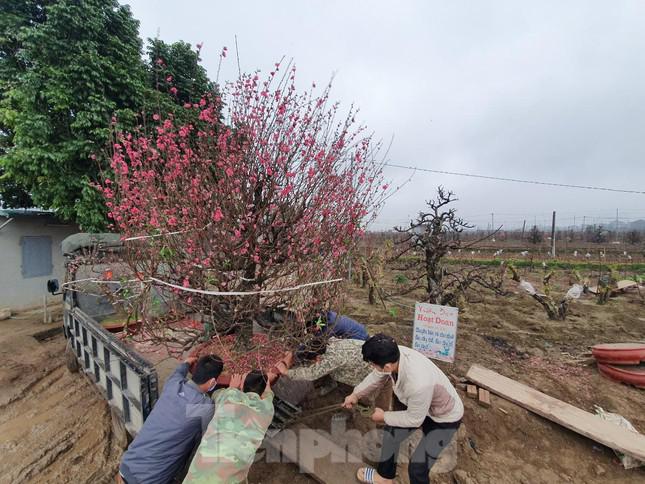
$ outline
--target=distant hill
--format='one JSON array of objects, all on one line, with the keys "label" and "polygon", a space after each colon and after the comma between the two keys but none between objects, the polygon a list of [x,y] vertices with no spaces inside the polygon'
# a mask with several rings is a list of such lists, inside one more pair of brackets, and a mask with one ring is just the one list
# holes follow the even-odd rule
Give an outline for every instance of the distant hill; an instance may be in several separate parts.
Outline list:
[{"label": "distant hill", "polygon": [[629,224],[629,230],[632,230],[645,231],[645,220],[639,219],[641,220],[634,221]]},{"label": "distant hill", "polygon": [[616,223],[615,221],[605,225],[608,230],[623,232],[636,230],[637,231],[645,231],[645,220],[640,219],[635,221],[629,222],[620,222]]}]

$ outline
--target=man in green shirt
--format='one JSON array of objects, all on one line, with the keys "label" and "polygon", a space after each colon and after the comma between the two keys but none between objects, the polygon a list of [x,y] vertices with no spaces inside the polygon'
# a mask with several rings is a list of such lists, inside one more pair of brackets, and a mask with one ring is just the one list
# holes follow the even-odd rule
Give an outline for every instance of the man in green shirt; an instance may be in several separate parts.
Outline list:
[{"label": "man in green shirt", "polygon": [[266,375],[255,369],[245,377],[242,389],[236,388],[236,380],[232,379],[230,388],[217,390],[212,396],[215,406],[215,414],[208,426],[194,457],[184,483],[207,484],[236,484],[245,482],[257,451],[274,416],[273,395]]}]

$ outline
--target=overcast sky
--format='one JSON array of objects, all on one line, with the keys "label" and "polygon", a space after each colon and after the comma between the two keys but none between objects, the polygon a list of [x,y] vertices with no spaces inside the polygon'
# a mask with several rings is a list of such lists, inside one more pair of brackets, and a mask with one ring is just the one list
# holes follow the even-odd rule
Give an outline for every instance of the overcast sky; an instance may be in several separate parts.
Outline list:
[{"label": "overcast sky", "polygon": [[[395,163],[433,169],[573,184],[645,190],[645,1],[454,1],[369,1],[291,0],[223,2],[213,1],[121,0],[131,6],[143,38],[159,36],[166,42],[182,40],[195,44],[203,41],[202,58],[211,78],[216,76],[219,51],[226,45],[230,54],[218,80],[232,80],[237,74],[234,36],[237,36],[242,71],[267,70],[283,56],[296,60],[299,86],[306,90],[313,80],[321,84],[335,74],[332,96],[346,106],[354,102],[360,109],[359,119],[386,142],[395,137],[388,159]],[[456,192],[460,199],[456,206],[464,217],[485,229],[495,212],[495,225],[550,224],[551,211],[556,209],[561,225],[586,222],[606,223],[617,216],[626,221],[645,217],[645,196],[510,183],[419,172],[407,186],[390,199],[372,228],[388,228],[416,214],[440,183]],[[396,184],[408,179],[410,171],[387,167],[386,178]]]}]

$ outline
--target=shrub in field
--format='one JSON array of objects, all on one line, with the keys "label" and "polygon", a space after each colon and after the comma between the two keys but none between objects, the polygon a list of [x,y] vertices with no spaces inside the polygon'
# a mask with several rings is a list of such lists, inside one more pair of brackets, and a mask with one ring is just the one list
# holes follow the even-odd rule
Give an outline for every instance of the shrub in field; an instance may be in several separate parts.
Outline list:
[{"label": "shrub in field", "polygon": [[528,241],[533,244],[538,244],[542,242],[543,240],[543,236],[542,232],[538,229],[538,227],[534,225],[530,230],[528,234]]},{"label": "shrub in field", "polygon": [[[541,305],[546,312],[549,319],[554,320],[565,320],[571,300],[578,299],[585,289],[581,284],[573,284],[569,289],[566,294],[557,300],[553,298],[550,280],[554,276],[554,271],[548,272],[543,278],[543,293],[538,292],[531,283],[522,279],[513,265],[509,264],[509,269],[512,275],[513,280],[519,283],[519,286]],[[578,282],[582,282],[579,274],[575,270],[573,274]]]},{"label": "shrub in field", "polygon": [[372,306],[376,301],[376,294],[383,301],[384,296],[382,288],[382,281],[384,276],[385,264],[387,260],[391,255],[392,247],[392,242],[387,240],[379,247],[370,247],[365,249],[364,255],[360,257],[361,283],[361,287],[368,287],[368,301]]},{"label": "shrub in field", "polygon": [[633,245],[640,244],[642,240],[642,235],[639,231],[635,230],[633,230],[628,232],[625,236],[625,239],[628,243]]},{"label": "shrub in field", "polygon": [[585,240],[590,242],[597,243],[606,243],[609,239],[609,232],[601,225],[590,225],[585,228],[584,236]]}]

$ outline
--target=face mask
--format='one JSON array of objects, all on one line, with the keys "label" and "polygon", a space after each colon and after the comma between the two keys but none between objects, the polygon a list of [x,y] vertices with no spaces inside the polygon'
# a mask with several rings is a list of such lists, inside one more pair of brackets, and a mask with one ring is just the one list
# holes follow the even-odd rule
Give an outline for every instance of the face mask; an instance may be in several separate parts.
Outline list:
[{"label": "face mask", "polygon": [[213,391],[217,385],[217,382],[214,383],[214,384],[207,389],[207,393],[209,393]]},{"label": "face mask", "polygon": [[374,371],[375,371],[380,374],[385,375],[390,375],[393,373],[390,371],[385,371],[376,367],[373,367]]}]

